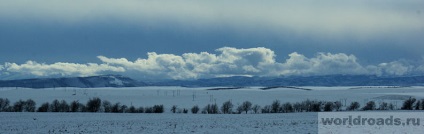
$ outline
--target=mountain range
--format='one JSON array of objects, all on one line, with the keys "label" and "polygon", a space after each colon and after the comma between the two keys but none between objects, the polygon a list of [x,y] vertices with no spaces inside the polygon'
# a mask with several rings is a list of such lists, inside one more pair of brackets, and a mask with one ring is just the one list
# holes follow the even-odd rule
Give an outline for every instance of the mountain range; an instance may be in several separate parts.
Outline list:
[{"label": "mountain range", "polygon": [[102,76],[79,77],[57,78],[21,79],[23,80],[8,80],[0,81],[0,87],[15,87],[38,88],[70,87],[88,88],[103,87],[129,87],[152,86],[173,86],[196,87],[217,87],[221,86],[226,87],[237,87],[260,86],[268,87],[275,86],[424,86],[424,76],[390,77],[382,77],[366,75],[338,75],[316,76],[308,76],[302,77],[298,76],[286,77],[248,77],[240,76],[216,78],[192,80],[170,80],[157,82],[147,82],[139,81],[120,75],[100,75]]}]

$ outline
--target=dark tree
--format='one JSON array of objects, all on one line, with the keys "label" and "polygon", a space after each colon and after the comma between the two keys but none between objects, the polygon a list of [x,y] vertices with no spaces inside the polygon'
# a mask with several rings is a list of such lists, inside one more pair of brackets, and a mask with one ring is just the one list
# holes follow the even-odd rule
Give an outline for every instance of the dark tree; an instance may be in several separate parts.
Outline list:
[{"label": "dark tree", "polygon": [[365,111],[370,110],[375,110],[376,109],[376,105],[374,101],[368,101],[370,102],[365,103],[367,104],[361,109]]},{"label": "dark tree", "polygon": [[188,113],[188,109],[184,108],[183,109],[183,113],[186,114]]},{"label": "dark tree", "polygon": [[294,110],[294,109],[291,103],[289,102],[285,102],[287,103],[282,104],[281,109],[282,107],[282,112],[287,113],[293,112]]},{"label": "dark tree", "polygon": [[263,108],[262,108],[261,112],[264,113],[271,113],[272,109],[271,107],[273,106],[267,105]]},{"label": "dark tree", "polygon": [[334,104],[332,102],[328,102],[324,104],[324,110],[323,111],[329,112],[333,111],[334,107]]},{"label": "dark tree", "polygon": [[280,108],[280,101],[279,100],[275,100],[271,105],[271,113],[278,113]]},{"label": "dark tree", "polygon": [[37,110],[37,112],[49,112],[49,111],[50,107],[49,109],[50,105],[48,102],[46,102],[42,104]]},{"label": "dark tree", "polygon": [[350,106],[346,109],[349,111],[355,111],[359,109],[360,108],[360,104],[357,102],[351,102]]},{"label": "dark tree", "polygon": [[122,105],[120,108],[119,113],[124,113],[128,111],[128,106],[126,105]]},{"label": "dark tree", "polygon": [[414,109],[417,110],[421,110],[421,104],[422,102],[421,101],[417,101],[414,106]]},{"label": "dark tree", "polygon": [[24,107],[26,104],[25,105],[26,102],[22,100],[18,100],[20,101],[15,102],[13,106],[13,111],[16,112],[23,112],[24,108]]},{"label": "dark tree", "polygon": [[197,114],[200,109],[196,104],[195,107],[194,105],[191,109],[191,111],[193,114]]},{"label": "dark tree", "polygon": [[69,112],[70,107],[66,101],[64,100],[63,99],[60,103],[59,108],[59,112]]},{"label": "dark tree", "polygon": [[337,111],[340,111],[342,107],[342,105],[341,101],[335,101],[333,106],[335,107],[333,108]]},{"label": "dark tree", "polygon": [[176,105],[173,105],[171,109],[172,112],[175,113],[176,113],[178,108],[177,107]]},{"label": "dark tree", "polygon": [[137,112],[140,113],[144,113],[145,111],[143,107],[139,107],[138,109],[137,107]]},{"label": "dark tree", "polygon": [[298,102],[294,103],[293,106],[294,112],[302,112],[302,104]]},{"label": "dark tree", "polygon": [[238,114],[241,114],[243,111],[243,106],[241,105],[239,105],[236,110],[237,115]]},{"label": "dark tree", "polygon": [[415,98],[410,97],[409,99],[405,100],[401,108],[403,110],[413,110],[413,106],[416,100]]},{"label": "dark tree", "polygon": [[112,103],[106,100],[105,99],[102,103],[103,108],[104,112],[108,113],[112,112]]},{"label": "dark tree", "polygon": [[28,99],[25,103],[24,107],[24,111],[29,112],[35,112],[36,110],[36,102],[31,99]]},{"label": "dark tree", "polygon": [[153,113],[153,107],[145,107],[144,111],[145,109],[145,113]]},{"label": "dark tree", "polygon": [[0,99],[0,112],[8,112],[10,108],[10,102],[6,97],[5,99],[1,98]]},{"label": "dark tree", "polygon": [[96,97],[91,99],[87,102],[86,107],[88,112],[98,112],[100,109],[101,103],[101,99]]},{"label": "dark tree", "polygon": [[422,99],[421,102],[421,109],[424,110],[424,99]]},{"label": "dark tree", "polygon": [[204,107],[203,111],[204,111],[208,114],[218,114],[218,106],[215,104],[208,104],[208,105]]},{"label": "dark tree", "polygon": [[246,115],[247,113],[247,112],[251,110],[252,106],[252,103],[250,101],[246,101],[244,102],[243,102],[241,106],[242,106],[242,111],[245,111]]},{"label": "dark tree", "polygon": [[137,111],[135,107],[134,106],[130,106],[128,110],[128,113],[137,113]]},{"label": "dark tree", "polygon": [[379,106],[378,110],[389,110],[389,104],[386,102],[381,102]]},{"label": "dark tree", "polygon": [[[113,113],[119,113],[120,112],[120,108],[121,106],[119,102],[116,103],[112,106],[111,111]],[[147,112],[146,111],[146,113],[147,113]]]},{"label": "dark tree", "polygon": [[255,114],[259,113],[259,111],[261,108],[259,105],[255,104],[252,108],[252,109]]},{"label": "dark tree", "polygon": [[84,104],[82,104],[77,101],[72,101],[70,105],[70,112],[82,112],[83,111],[81,106]]},{"label": "dark tree", "polygon": [[153,112],[156,113],[163,113],[164,111],[164,106],[162,105],[154,105],[153,108]]},{"label": "dark tree", "polygon": [[60,112],[60,104],[59,100],[55,99],[55,101],[54,99],[50,105],[50,110],[48,111],[55,112]]},{"label": "dark tree", "polygon": [[232,113],[233,103],[232,105],[231,101],[226,101],[226,103],[225,101],[221,107],[221,109],[222,113],[227,114],[231,114]]}]

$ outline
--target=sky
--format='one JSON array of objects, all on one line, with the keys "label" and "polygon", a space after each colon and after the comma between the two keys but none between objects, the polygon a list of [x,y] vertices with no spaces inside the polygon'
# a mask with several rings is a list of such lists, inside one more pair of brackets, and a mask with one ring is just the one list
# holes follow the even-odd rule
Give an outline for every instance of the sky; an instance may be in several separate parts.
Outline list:
[{"label": "sky", "polygon": [[251,0],[181,1],[166,0],[160,1],[136,0],[65,0],[61,1],[49,0],[0,0],[0,80],[47,77],[66,77],[111,74],[119,74],[142,80],[147,79],[194,79],[235,76],[258,76],[263,77],[296,76],[331,75],[336,74],[353,75],[401,76],[424,75],[424,0],[325,0],[321,1],[311,0],[290,1],[280,0],[258,1]]}]

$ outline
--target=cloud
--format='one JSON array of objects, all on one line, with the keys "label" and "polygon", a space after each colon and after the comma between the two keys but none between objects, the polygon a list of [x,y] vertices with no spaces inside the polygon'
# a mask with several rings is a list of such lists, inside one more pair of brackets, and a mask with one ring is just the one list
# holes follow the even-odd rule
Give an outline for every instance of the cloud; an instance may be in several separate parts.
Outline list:
[{"label": "cloud", "polygon": [[26,63],[18,65],[19,64],[13,63],[5,63],[3,71],[9,72],[12,73],[18,73],[22,75],[43,76],[86,76],[97,75],[106,72],[110,71],[113,72],[125,72],[125,69],[122,67],[109,66],[105,64],[101,64],[89,63],[85,64],[69,63],[57,62],[59,63],[50,64],[38,63],[34,61],[27,61]]},{"label": "cloud", "polygon": [[313,57],[309,58],[296,52],[289,54],[289,58],[282,62],[275,61],[276,56],[271,49],[261,47],[255,48],[240,49],[227,47],[216,49],[216,54],[207,52],[195,53],[185,53],[181,55],[167,54],[160,54],[153,52],[147,53],[147,58],[139,58],[133,61],[123,58],[110,58],[103,56],[97,56],[102,63],[101,64],[91,63],[84,64],[59,62],[51,64],[38,63],[34,61],[29,61],[23,64],[7,63],[0,65],[0,69],[3,75],[12,74],[32,75],[37,77],[60,76],[84,76],[114,73],[121,74],[140,79],[192,79],[209,78],[227,76],[261,76],[265,77],[274,76],[298,76],[331,75],[339,74],[348,75],[367,75],[390,76],[400,76],[409,75],[418,72],[424,73],[424,65],[413,66],[404,61],[397,61],[364,66],[360,64],[355,56],[342,53],[333,54],[331,53],[318,53]]}]

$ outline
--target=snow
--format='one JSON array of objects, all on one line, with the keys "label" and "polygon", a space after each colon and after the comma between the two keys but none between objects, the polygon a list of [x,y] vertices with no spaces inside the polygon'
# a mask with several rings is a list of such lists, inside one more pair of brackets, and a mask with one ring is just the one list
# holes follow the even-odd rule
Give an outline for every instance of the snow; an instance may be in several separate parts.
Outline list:
[{"label": "snow", "polygon": [[195,114],[172,114],[168,113],[160,114],[123,114],[101,113],[0,113],[0,133],[317,133],[317,113],[301,113],[279,114],[258,114],[252,115],[248,114],[234,115],[227,115],[221,114],[215,115]]},{"label": "snow", "polygon": [[353,101],[359,102],[362,106],[367,102],[373,100],[378,103],[383,101],[395,104],[400,107],[404,99],[410,96],[420,99],[424,99],[424,87],[402,87],[398,88],[378,87],[369,87],[365,88],[351,87],[301,87],[312,90],[306,90],[287,88],[279,88],[267,90],[261,90],[260,87],[249,87],[240,89],[222,90],[207,90],[211,87],[192,88],[180,87],[143,87],[121,88],[69,88],[30,89],[26,88],[0,88],[0,98],[8,98],[12,103],[20,99],[24,100],[28,99],[32,99],[37,103],[37,107],[46,102],[50,102],[55,99],[62,100],[66,100],[68,103],[75,100],[84,103],[89,99],[94,97],[98,97],[103,100],[107,100],[113,103],[120,102],[121,104],[139,106],[150,106],[162,103],[165,107],[165,113],[161,114],[121,114],[99,113],[0,113],[0,123],[6,125],[1,125],[0,129],[0,133],[50,133],[102,133],[317,133],[317,113],[268,114],[214,115],[199,114],[195,115],[191,114],[174,114],[169,111],[173,104],[181,108],[189,109],[196,104],[201,108],[208,104],[216,103],[220,106],[223,102],[231,100],[236,107],[244,101],[248,101],[261,106],[269,105],[275,100],[280,100],[282,103],[287,102],[299,102],[308,99],[312,100],[335,101],[342,101],[342,103],[348,104]]}]

